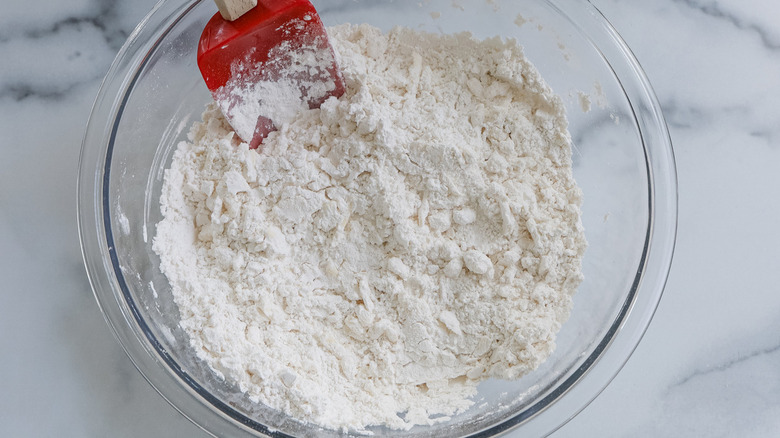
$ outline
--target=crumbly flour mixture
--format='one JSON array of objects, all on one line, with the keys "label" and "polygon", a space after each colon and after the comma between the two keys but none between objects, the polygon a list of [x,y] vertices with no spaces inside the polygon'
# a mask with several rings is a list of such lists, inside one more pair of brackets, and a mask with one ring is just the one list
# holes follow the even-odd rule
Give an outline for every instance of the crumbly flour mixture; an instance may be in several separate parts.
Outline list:
[{"label": "crumbly flour mixture", "polygon": [[180,143],[166,175],[161,201],[164,218],[158,225],[154,245],[181,312],[181,323],[199,357],[256,401],[324,427],[362,429],[372,424],[401,429],[442,421],[469,407],[479,381],[490,378],[515,379],[536,368],[553,352],[556,333],[570,314],[572,295],[581,280],[581,259],[586,245],[580,219],[581,194],[572,177],[569,139],[562,101],[550,91],[514,41],[478,41],[465,34],[446,36],[420,33],[400,27],[384,35],[378,29],[365,25],[328,29],[347,85],[345,96],[328,99],[320,109],[305,110],[268,137],[257,152],[240,141],[213,104],[191,130],[189,141]]}]

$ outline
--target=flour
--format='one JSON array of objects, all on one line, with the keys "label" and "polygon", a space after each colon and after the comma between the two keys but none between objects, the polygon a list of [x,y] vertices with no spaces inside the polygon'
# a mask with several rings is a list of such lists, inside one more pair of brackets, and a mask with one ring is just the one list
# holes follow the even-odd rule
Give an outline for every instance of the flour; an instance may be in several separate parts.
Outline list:
[{"label": "flour", "polygon": [[544,83],[515,42],[492,39],[479,42],[464,34],[445,37],[398,28],[385,35],[372,26],[339,26],[328,31],[348,88],[340,99],[330,98],[318,109],[303,109],[267,137],[258,152],[240,141],[214,105],[208,107],[187,141],[179,144],[165,178],[161,201],[163,216],[153,242],[181,313],[181,327],[189,334],[194,351],[219,375],[258,402],[328,428],[361,430],[373,424],[402,429],[444,421],[469,407],[478,382],[488,378],[515,379],[537,368],[553,352],[556,333],[570,314],[571,298],[581,280],[581,259],[586,245],[580,219],[581,194],[572,177],[569,139],[563,104]]},{"label": "flour", "polygon": [[[308,102],[313,102],[317,106],[337,88],[331,69],[334,64],[334,55],[320,35],[300,34],[294,41],[285,40],[268,52],[268,60],[258,68],[248,60],[254,57],[247,53],[244,60],[239,59],[231,65],[231,79],[216,91],[216,101],[238,136],[249,143],[255,133],[259,117],[263,117],[265,123],[277,128],[292,121],[297,115],[309,107]],[[291,20],[283,25],[282,30],[305,29],[312,16],[306,15],[301,19]]]}]

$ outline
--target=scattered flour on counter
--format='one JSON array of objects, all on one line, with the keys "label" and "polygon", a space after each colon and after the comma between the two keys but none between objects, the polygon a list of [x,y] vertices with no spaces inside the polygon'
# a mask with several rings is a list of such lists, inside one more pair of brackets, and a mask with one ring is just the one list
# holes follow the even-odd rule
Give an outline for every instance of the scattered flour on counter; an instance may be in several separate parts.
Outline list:
[{"label": "scattered flour on counter", "polygon": [[580,219],[581,193],[572,177],[570,140],[562,101],[551,92],[515,42],[496,39],[478,41],[466,34],[442,36],[398,28],[385,35],[372,26],[344,26],[328,29],[348,89],[340,99],[330,98],[318,109],[305,109],[269,136],[257,152],[239,141],[214,104],[208,107],[187,141],[179,144],[165,178],[161,201],[163,216],[153,242],[181,313],[181,327],[189,334],[194,351],[220,375],[257,401],[302,420],[329,428],[361,430],[373,424],[400,429],[439,422],[469,407],[479,381],[490,378],[515,379],[537,368],[554,350],[556,333],[570,314],[571,298],[581,280],[581,260],[586,245]]}]

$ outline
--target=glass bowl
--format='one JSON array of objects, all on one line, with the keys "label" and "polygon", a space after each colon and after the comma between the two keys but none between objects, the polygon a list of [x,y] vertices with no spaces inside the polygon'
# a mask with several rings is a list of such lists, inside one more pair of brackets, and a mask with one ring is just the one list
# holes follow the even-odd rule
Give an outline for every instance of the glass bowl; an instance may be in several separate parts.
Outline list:
[{"label": "glass bowl", "polygon": [[[376,427],[370,430],[385,436],[493,436],[517,427],[526,437],[550,434],[584,408],[613,378],[638,344],[659,302],[671,262],[676,233],[677,191],[673,152],[663,117],[646,77],[623,41],[594,6],[584,1],[540,0],[518,2],[388,1],[314,1],[326,25],[368,22],[386,31],[397,24],[432,32],[470,31],[478,38],[497,36],[516,38],[548,83],[566,102],[573,143],[574,175],[584,194],[583,221],[589,245],[583,263],[585,279],[575,296],[572,316],[559,333],[556,352],[537,370],[516,381],[487,381],[480,385],[474,407],[447,422],[403,432]],[[160,215],[159,200],[164,169],[169,166],[173,150],[211,99],[195,64],[196,43],[206,22],[215,11],[212,1],[172,0],[160,2],[142,21],[119,52],[100,89],[85,134],[80,160],[78,187],[78,217],[83,256],[94,293],[108,323],[134,364],[165,399],[196,424],[216,436],[336,436],[342,433],[299,422],[265,406],[253,404],[240,391],[220,380],[189,348],[187,336],[178,326],[178,311],[151,244]]]}]

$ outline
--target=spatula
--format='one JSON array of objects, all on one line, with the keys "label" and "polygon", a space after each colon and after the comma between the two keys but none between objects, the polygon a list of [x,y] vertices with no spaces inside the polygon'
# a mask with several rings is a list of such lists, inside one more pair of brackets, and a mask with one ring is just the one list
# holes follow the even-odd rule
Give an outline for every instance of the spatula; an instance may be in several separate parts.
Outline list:
[{"label": "spatula", "polygon": [[214,15],[205,27],[198,46],[197,63],[207,86],[218,105],[239,137],[253,148],[257,148],[268,134],[291,120],[301,110],[318,107],[330,96],[339,97],[344,91],[344,82],[323,24],[311,3],[307,0],[214,0],[220,12]]}]

